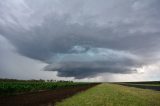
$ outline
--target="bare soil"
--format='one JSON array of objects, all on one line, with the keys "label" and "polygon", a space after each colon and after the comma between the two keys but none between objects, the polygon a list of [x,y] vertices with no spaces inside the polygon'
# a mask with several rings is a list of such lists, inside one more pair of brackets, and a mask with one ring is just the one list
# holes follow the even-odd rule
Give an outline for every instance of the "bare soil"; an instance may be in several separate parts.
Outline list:
[{"label": "bare soil", "polygon": [[69,88],[64,88],[53,90],[43,91],[31,93],[17,95],[11,96],[0,96],[0,106],[54,106],[55,103],[60,101],[77,93],[88,89],[98,84],[87,84],[89,85],[80,86]]}]

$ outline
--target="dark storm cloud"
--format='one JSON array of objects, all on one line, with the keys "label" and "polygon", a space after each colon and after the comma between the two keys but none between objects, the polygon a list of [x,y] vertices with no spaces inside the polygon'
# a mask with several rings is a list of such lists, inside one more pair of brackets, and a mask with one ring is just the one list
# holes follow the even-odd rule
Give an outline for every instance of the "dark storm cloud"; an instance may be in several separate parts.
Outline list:
[{"label": "dark storm cloud", "polygon": [[[145,54],[145,52],[153,49],[155,50],[154,46],[160,42],[159,32],[157,33],[150,33],[144,34],[138,33],[130,34],[126,32],[119,32],[121,33],[114,32],[114,28],[112,29],[107,27],[107,28],[100,27],[92,25],[66,24],[66,22],[62,19],[56,19],[52,18],[52,20],[48,20],[41,26],[34,27],[28,31],[23,31],[19,30],[18,32],[11,32],[9,31],[2,33],[7,38],[16,46],[19,53],[28,57],[44,61],[46,61],[55,54],[60,53],[68,53],[72,47],[76,45],[87,46],[95,47],[100,48],[109,48],[119,50],[127,50],[137,53],[138,52]],[[125,37],[117,36],[115,35],[117,34],[121,34]]]},{"label": "dark storm cloud", "polygon": [[61,62],[49,65],[44,68],[44,70],[53,71],[59,70],[58,71],[58,76],[65,77],[76,77],[74,78],[79,79],[87,77],[94,77],[99,74],[102,73],[107,73],[105,72],[112,73],[126,73],[124,74],[129,73],[136,72],[136,69],[132,69],[134,66],[134,68],[136,67],[140,67],[136,65],[138,64],[136,63],[134,63],[133,60],[125,60],[123,61],[99,61],[83,62]]},{"label": "dark storm cloud", "polygon": [[[87,48],[79,47],[81,46],[77,46],[72,48],[76,51],[78,52],[73,53],[63,54],[59,54],[59,56],[57,56],[57,59],[52,59],[51,64],[45,67],[44,70],[49,71],[58,71],[58,76],[67,77],[73,77],[79,79],[87,77],[93,77],[101,73],[122,73],[124,74],[136,72],[136,68],[140,67],[143,63],[140,58],[135,55],[131,54],[127,52],[111,50],[112,49],[98,48],[88,48],[85,50]],[[86,51],[82,51],[83,50],[84,50]]]},{"label": "dark storm cloud", "polygon": [[[21,55],[51,64],[44,69],[47,70],[58,71],[58,76],[64,76],[69,77],[82,78],[91,76],[95,76],[100,73],[108,72],[113,73],[129,73],[133,72],[133,69],[145,64],[148,64],[143,57],[149,55],[151,59],[157,57],[152,55],[154,52],[159,52],[160,32],[158,28],[160,27],[159,2],[158,0],[139,0],[141,1],[133,0],[102,0],[98,1],[94,0],[81,0],[73,1],[75,0],[65,1],[61,0],[57,1],[51,0],[35,2],[34,0],[18,0],[14,1],[8,1],[0,3],[0,14],[2,14],[0,17],[0,34],[9,40],[15,47],[18,53]],[[55,68],[55,64],[59,66],[59,68]],[[117,57],[117,59],[113,59],[113,57]]]}]

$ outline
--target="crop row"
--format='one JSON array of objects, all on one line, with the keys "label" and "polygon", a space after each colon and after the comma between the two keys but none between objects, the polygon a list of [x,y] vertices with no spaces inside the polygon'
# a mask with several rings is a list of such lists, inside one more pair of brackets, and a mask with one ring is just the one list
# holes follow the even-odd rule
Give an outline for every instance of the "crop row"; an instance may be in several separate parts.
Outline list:
[{"label": "crop row", "polygon": [[0,94],[8,94],[17,93],[34,91],[43,90],[49,90],[59,88],[73,87],[78,86],[82,86],[87,84],[88,83],[83,83],[67,82],[0,82]]}]

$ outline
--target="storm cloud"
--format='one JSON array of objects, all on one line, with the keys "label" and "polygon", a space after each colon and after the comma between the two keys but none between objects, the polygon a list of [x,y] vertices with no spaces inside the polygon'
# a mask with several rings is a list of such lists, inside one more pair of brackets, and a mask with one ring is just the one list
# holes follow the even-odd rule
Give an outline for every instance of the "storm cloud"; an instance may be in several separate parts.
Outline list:
[{"label": "storm cloud", "polygon": [[[99,74],[108,72],[109,73],[129,73],[136,72],[136,67],[140,67],[142,63],[140,59],[136,56],[129,53],[124,52],[120,51],[114,51],[109,49],[99,48],[87,48],[89,49],[85,51],[83,50],[86,50],[81,47],[81,49],[76,46],[77,49],[73,48],[72,50],[74,49],[79,51],[79,53],[76,53],[62,54],[58,56],[57,57],[58,60],[54,59],[51,60],[55,60],[51,62],[52,64],[45,67],[44,70],[53,71],[57,71],[58,69],[58,76],[62,76],[63,77],[65,76],[79,78],[77,79],[88,77],[94,77]],[[81,51],[82,49],[83,51]]]},{"label": "storm cloud", "polygon": [[38,2],[35,0],[8,0],[0,2],[0,35],[9,41],[15,49],[15,52],[22,56],[40,61],[49,64],[42,69],[45,71],[56,71],[58,76],[65,77],[72,77],[80,79],[98,76],[102,73],[122,73],[120,74],[136,73],[138,68],[159,62],[160,44],[160,22],[159,17],[160,19],[159,9],[160,1],[158,0],[84,0],[71,0],[67,1],[63,0],[39,0]]}]

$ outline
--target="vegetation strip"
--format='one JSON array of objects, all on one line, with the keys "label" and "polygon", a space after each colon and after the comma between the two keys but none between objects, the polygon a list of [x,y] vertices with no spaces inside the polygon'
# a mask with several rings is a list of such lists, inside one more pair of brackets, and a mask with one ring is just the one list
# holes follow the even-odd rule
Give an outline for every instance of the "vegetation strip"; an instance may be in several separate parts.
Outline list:
[{"label": "vegetation strip", "polygon": [[43,80],[27,80],[29,81],[22,80],[0,80],[0,95],[12,95],[26,93],[30,92],[34,92],[46,90],[50,90],[62,88],[75,87],[80,86],[84,86],[90,83],[75,82],[69,81],[58,81],[54,82],[50,81],[46,82]]},{"label": "vegetation strip", "polygon": [[33,93],[18,95],[10,96],[6,96],[0,97],[0,106],[49,106],[47,105],[52,106],[58,101],[60,101],[65,98],[71,96],[76,93],[82,91],[86,90],[87,89],[96,85],[98,84],[96,83],[90,83],[92,84],[87,84],[83,86],[77,86],[69,88],[60,88],[55,90],[45,91]]},{"label": "vegetation strip", "polygon": [[149,90],[136,88],[124,86],[116,84],[101,84],[99,85],[94,87],[84,92],[73,96],[74,97],[68,98],[66,99],[61,102],[57,103],[56,106],[160,106],[160,91]]}]

